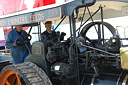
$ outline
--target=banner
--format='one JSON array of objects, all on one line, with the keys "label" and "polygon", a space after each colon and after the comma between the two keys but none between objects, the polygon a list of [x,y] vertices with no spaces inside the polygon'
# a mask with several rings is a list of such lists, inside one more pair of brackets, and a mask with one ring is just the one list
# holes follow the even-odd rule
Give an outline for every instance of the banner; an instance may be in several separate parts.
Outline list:
[{"label": "banner", "polygon": [[5,17],[7,18],[0,19],[0,27],[9,26],[22,24],[26,24],[38,22],[50,20],[60,19],[62,15],[61,14],[61,8],[59,7],[55,7],[57,8],[53,8],[45,10],[38,11],[30,13],[23,14],[11,17]]}]

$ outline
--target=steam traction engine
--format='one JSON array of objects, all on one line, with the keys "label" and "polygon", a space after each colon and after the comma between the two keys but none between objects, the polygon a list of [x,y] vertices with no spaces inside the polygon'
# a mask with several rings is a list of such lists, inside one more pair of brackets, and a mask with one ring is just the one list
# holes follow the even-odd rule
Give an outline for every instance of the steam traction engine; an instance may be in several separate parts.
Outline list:
[{"label": "steam traction engine", "polygon": [[[61,6],[61,7],[66,9],[69,7],[70,10],[73,9],[71,12],[65,12],[65,10],[62,10],[63,16],[69,15],[69,18],[71,35],[67,40],[63,40],[65,33],[57,33],[58,37],[52,40],[49,40],[37,41],[32,44],[32,52],[27,58],[24,63],[20,64],[6,66],[1,72],[0,81],[0,85],[14,85],[18,82],[18,85],[128,85],[127,81],[128,77],[127,72],[128,71],[124,69],[128,69],[127,64],[127,48],[123,48],[121,41],[122,40],[119,35],[117,31],[113,26],[108,23],[104,22],[103,21],[103,17],[101,18],[101,22],[92,22],[86,25],[83,25],[87,22],[86,21],[76,30],[75,24],[75,20],[74,11],[73,11],[75,7],[76,12],[76,17],[78,13],[78,9],[82,7],[87,7],[92,5],[96,2],[94,1],[89,1],[81,2],[84,0],[78,0],[80,1],[75,1]],[[97,39],[91,39],[87,35],[87,34],[91,27],[93,27],[94,25],[94,30],[96,30],[97,35]],[[112,35],[109,39],[105,39],[104,34],[104,28],[108,29]],[[58,25],[66,18],[64,16]],[[102,11],[102,7],[99,7],[99,8],[96,12],[100,10]],[[77,37],[76,35],[76,31],[80,31]],[[76,3],[78,4],[76,7]],[[92,18],[93,14],[92,16],[89,18]],[[102,12],[101,13],[102,16]]]}]

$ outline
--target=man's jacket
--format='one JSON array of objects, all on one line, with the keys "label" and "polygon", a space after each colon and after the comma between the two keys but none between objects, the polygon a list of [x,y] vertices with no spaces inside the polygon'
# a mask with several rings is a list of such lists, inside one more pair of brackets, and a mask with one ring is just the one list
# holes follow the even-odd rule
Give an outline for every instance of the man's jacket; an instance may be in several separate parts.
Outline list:
[{"label": "man's jacket", "polygon": [[[25,45],[24,42],[20,42],[17,46],[14,46],[14,43],[16,39],[20,36],[16,30],[17,29],[13,29],[13,30],[9,32],[5,45],[7,45],[5,46],[11,48],[11,55],[13,59],[13,63],[15,64],[22,63],[28,55],[29,54],[28,50]],[[24,34],[28,34],[23,30],[21,30],[21,35]],[[30,44],[31,43],[27,44],[30,49]],[[21,36],[20,39],[22,39]]]},{"label": "man's jacket", "polygon": [[55,31],[52,31],[50,34],[47,30],[45,31],[41,34],[41,39],[44,40],[53,40],[57,38],[57,35]]}]

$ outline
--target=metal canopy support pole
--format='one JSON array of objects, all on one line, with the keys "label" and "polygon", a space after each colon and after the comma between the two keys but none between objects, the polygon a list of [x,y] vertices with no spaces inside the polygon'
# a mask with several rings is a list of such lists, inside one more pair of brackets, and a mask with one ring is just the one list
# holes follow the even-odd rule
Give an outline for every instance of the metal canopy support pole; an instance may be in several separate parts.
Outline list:
[{"label": "metal canopy support pole", "polygon": [[72,35],[73,31],[72,22],[72,18],[73,17],[69,16],[70,29],[71,42],[71,44],[69,48],[69,60],[70,64],[73,64],[74,63],[74,59],[72,55],[73,55],[73,44],[74,46],[73,39],[73,33]]},{"label": "metal canopy support pole", "polygon": [[40,42],[41,40],[41,29],[40,22],[38,22],[38,38]]},{"label": "metal canopy support pole", "polygon": [[99,23],[98,26],[98,40],[101,40],[101,28]]},{"label": "metal canopy support pole", "polygon": [[104,32],[103,19],[103,7],[99,7],[101,8],[101,16],[102,28],[102,32],[103,42],[103,46],[104,44]]},{"label": "metal canopy support pole", "polygon": [[12,31],[13,30],[13,26],[11,26]]},{"label": "metal canopy support pole", "polygon": [[39,22],[37,27],[38,31],[38,39],[40,42],[40,38],[39,31],[40,31],[39,28]]},{"label": "metal canopy support pole", "polygon": [[73,43],[75,43],[76,37],[76,22],[74,16],[74,12],[71,17],[72,21],[71,25],[72,24],[73,37]]},{"label": "metal canopy support pole", "polygon": [[76,36],[75,38],[76,34],[75,28],[76,30],[75,25],[75,21],[74,14],[73,14],[69,16],[70,29],[71,39],[71,44],[69,48],[69,59],[70,57],[69,61],[71,65],[72,64],[74,63],[74,57],[76,56],[73,56],[74,52],[75,51],[73,45],[74,47],[75,41]]},{"label": "metal canopy support pole", "polygon": [[39,27],[40,33],[39,31],[40,38],[40,42],[41,40],[41,22],[39,22]]},{"label": "metal canopy support pole", "polygon": [[72,29],[71,20],[71,16],[69,16],[69,20],[70,30],[71,42],[71,44],[73,39],[72,38]]},{"label": "metal canopy support pole", "polygon": [[75,45],[72,47],[72,51],[73,53],[71,54],[74,54],[70,56],[74,56],[73,57],[75,61],[74,61],[76,69],[77,79],[77,85],[80,85],[80,80],[79,73],[79,69],[78,56],[78,51],[76,45],[75,47],[76,37],[76,22],[74,16],[74,12],[71,16],[71,17],[72,24],[71,22],[72,26],[73,35],[72,33],[73,37],[73,42],[71,43]]},{"label": "metal canopy support pole", "polygon": [[33,26],[31,25],[30,29],[28,33],[29,35],[31,31]]},{"label": "metal canopy support pole", "polygon": [[61,26],[60,25],[64,20],[66,17],[65,15],[59,23],[54,30],[54,31],[59,27],[57,26]]}]

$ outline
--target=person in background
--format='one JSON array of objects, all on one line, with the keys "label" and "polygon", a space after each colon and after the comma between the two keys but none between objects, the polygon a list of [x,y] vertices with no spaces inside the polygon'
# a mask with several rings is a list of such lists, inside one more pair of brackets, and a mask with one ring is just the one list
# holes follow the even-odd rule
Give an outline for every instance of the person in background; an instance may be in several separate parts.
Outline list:
[{"label": "person in background", "polygon": [[57,35],[55,31],[52,31],[52,22],[51,21],[47,21],[45,22],[46,32],[45,30],[42,34],[41,32],[41,39],[44,40],[52,40],[57,37]]},{"label": "person in background", "polygon": [[[22,37],[18,38],[22,40],[22,42],[18,43],[16,41],[17,38],[22,35],[26,35],[27,39],[28,39],[28,38],[27,33],[23,30],[22,29],[22,25],[17,25],[16,25],[14,30],[13,28],[13,30],[9,32],[5,45],[7,47],[11,48],[11,55],[13,59],[13,64],[16,64],[23,63],[27,56],[28,56],[29,52],[26,46],[25,45],[24,41],[23,43],[23,38]],[[30,49],[30,44],[29,39],[27,45]]]},{"label": "person in background", "polygon": [[[52,31],[52,21],[47,21],[45,22],[46,32],[45,30],[42,34],[41,32],[41,40],[43,41],[48,40],[59,41],[57,40],[61,41],[64,40],[64,36],[67,34],[63,32],[61,32],[61,35],[59,31],[55,32],[56,31]],[[58,40],[58,38],[59,38],[59,39]]]}]

